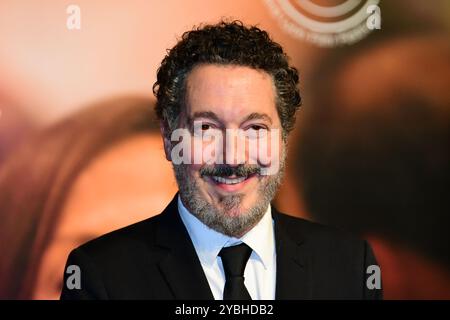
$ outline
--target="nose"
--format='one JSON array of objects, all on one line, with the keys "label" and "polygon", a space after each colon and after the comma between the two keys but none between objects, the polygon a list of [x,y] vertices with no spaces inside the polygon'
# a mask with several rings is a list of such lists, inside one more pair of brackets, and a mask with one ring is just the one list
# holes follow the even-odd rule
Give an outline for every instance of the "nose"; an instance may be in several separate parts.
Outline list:
[{"label": "nose", "polygon": [[227,130],[226,137],[224,140],[223,155],[226,164],[232,167],[236,167],[242,164],[245,164],[246,158],[246,143],[245,138],[243,139],[236,131],[232,130]]}]

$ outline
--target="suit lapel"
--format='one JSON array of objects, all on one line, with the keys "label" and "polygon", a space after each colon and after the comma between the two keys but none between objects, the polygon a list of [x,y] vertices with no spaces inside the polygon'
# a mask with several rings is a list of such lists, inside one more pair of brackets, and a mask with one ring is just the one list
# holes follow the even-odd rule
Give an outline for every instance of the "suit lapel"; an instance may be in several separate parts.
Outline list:
[{"label": "suit lapel", "polygon": [[277,262],[276,289],[276,300],[297,299],[307,299],[311,298],[310,292],[311,276],[312,275],[309,269],[308,260],[306,249],[302,235],[298,233],[298,230],[289,230],[289,218],[281,214],[272,206],[273,217],[275,224],[275,231]]},{"label": "suit lapel", "polygon": [[202,267],[188,233],[179,215],[177,203],[178,193],[161,215],[161,220],[157,231],[156,238],[157,244],[161,247],[167,249],[167,254],[159,263],[159,268],[163,276],[171,290],[175,299],[214,299]]}]

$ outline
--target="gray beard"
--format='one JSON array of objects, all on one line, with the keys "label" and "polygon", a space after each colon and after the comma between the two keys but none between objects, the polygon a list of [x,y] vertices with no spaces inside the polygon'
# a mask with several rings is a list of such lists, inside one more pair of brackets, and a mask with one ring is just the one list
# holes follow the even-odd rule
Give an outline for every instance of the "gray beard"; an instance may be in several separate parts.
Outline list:
[{"label": "gray beard", "polygon": [[[251,207],[247,209],[241,207],[241,202],[244,195],[240,194],[231,195],[222,197],[219,201],[222,206],[218,207],[211,204],[200,194],[197,181],[190,178],[187,165],[183,164],[173,166],[178,186],[181,199],[184,205],[190,212],[207,226],[216,231],[231,237],[239,238],[256,225],[263,217],[270,203],[273,199],[281,183],[283,177],[285,165],[286,153],[287,147],[282,147],[282,153],[279,170],[276,175],[264,176],[264,182],[259,184],[258,191],[259,197]],[[260,179],[261,175],[256,177]]]}]

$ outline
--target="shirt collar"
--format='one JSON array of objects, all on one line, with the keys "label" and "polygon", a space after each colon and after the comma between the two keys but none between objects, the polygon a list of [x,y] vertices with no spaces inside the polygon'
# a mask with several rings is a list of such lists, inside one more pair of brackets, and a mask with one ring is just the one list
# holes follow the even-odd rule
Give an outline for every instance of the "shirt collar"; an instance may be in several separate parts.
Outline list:
[{"label": "shirt collar", "polygon": [[220,251],[223,247],[238,244],[244,242],[256,253],[258,259],[260,259],[266,269],[272,263],[275,250],[274,230],[270,204],[261,220],[248,232],[240,238],[229,237],[208,227],[196,217],[189,212],[182,202],[180,196],[178,196],[178,210],[181,218],[189,234],[200,260],[208,265],[212,265],[215,261]]}]

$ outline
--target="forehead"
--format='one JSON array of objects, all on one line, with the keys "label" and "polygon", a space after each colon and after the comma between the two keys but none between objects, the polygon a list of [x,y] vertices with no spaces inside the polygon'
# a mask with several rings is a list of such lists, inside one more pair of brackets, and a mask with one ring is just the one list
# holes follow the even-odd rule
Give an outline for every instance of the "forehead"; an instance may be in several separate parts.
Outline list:
[{"label": "forehead", "polygon": [[276,111],[275,104],[275,90],[272,77],[266,72],[242,66],[218,65],[207,64],[198,66],[193,69],[188,76],[186,82],[186,100],[189,114],[196,111],[212,111],[217,113],[224,112],[260,112],[271,113]]}]

